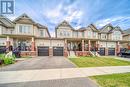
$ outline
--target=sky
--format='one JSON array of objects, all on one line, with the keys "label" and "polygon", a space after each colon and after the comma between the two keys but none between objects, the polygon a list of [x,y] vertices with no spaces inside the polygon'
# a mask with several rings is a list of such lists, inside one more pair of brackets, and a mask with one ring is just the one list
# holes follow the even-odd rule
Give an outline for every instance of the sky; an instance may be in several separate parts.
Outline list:
[{"label": "sky", "polygon": [[90,24],[95,24],[98,29],[104,26],[105,25],[110,23],[115,26],[119,26],[124,30],[130,28],[130,0],[15,0],[15,14],[6,16],[12,20],[24,13],[25,13],[35,21],[43,25],[47,26],[52,36],[54,36],[55,27],[61,22],[64,20],[66,20],[76,29],[80,28],[81,27],[86,27]]}]

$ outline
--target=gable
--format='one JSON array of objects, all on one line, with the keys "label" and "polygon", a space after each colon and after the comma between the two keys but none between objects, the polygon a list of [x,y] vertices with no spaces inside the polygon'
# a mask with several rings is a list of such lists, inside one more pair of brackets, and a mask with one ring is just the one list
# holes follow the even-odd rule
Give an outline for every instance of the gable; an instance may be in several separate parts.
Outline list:
[{"label": "gable", "polygon": [[115,26],[111,32],[118,31],[123,34],[123,32],[120,27],[117,26],[116,28]]},{"label": "gable", "polygon": [[57,29],[63,27],[67,27],[65,28],[70,27],[68,28],[74,30],[74,29],[68,22],[64,20],[64,21],[59,24],[56,28]]},{"label": "gable", "polygon": [[109,33],[113,30],[113,26],[110,24],[106,25],[99,31],[102,33]]},{"label": "gable", "polygon": [[93,31],[98,32],[98,30],[95,25],[91,24],[87,27],[90,27]]},{"label": "gable", "polygon": [[35,24],[35,23],[28,15],[24,14],[20,15],[22,16],[17,17],[14,21],[16,23],[29,24]]}]

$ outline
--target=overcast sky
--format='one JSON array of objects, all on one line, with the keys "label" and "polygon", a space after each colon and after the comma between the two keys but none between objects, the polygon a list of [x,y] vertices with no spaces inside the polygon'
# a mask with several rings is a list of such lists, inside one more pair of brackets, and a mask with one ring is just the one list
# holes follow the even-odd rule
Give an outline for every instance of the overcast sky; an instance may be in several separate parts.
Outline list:
[{"label": "overcast sky", "polygon": [[24,13],[25,13],[29,16],[35,21],[44,25],[48,26],[50,33],[54,34],[53,33],[55,29],[55,26],[58,26],[56,25],[64,20],[67,20],[73,27],[77,29],[81,27],[85,27],[90,24],[92,23],[96,25],[99,28],[109,23],[111,23],[115,26],[119,26],[123,29],[125,29],[130,28],[130,0],[15,0],[15,14],[13,15],[8,15],[8,17],[12,20],[17,17]]}]

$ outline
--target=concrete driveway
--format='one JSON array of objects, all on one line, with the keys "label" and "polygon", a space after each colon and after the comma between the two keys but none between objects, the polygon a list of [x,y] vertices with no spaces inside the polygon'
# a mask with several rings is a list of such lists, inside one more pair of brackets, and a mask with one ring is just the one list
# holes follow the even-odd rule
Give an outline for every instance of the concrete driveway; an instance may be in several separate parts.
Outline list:
[{"label": "concrete driveway", "polygon": [[[84,77],[78,78],[80,77],[73,78],[73,75],[75,71],[71,70],[67,71],[63,69],[69,69],[73,68],[76,69],[76,66],[70,61],[67,58],[63,57],[35,57],[37,58],[32,58],[24,60],[8,66],[2,67],[0,70],[0,87],[99,87],[95,83],[86,77]],[[61,74],[63,72],[67,74],[67,78],[61,78],[65,76]],[[57,78],[57,77],[60,79],[56,79],[50,78],[52,79],[47,79],[48,77],[52,77]],[[49,69],[49,72],[45,72],[48,71]],[[61,70],[62,68],[63,70],[63,71]],[[80,75],[79,73],[78,77]],[[38,77],[36,76],[39,75]],[[57,71],[58,69],[58,73]],[[54,72],[55,71],[57,72]],[[12,81],[14,82],[11,82]]]},{"label": "concrete driveway", "polygon": [[63,57],[50,57],[46,56],[48,57],[38,57],[27,59],[23,61],[21,61],[11,65],[3,67],[1,67],[0,71],[11,71],[22,70],[26,70],[41,69],[48,69],[63,68],[72,68],[77,67],[75,65],[70,62],[67,58]]}]

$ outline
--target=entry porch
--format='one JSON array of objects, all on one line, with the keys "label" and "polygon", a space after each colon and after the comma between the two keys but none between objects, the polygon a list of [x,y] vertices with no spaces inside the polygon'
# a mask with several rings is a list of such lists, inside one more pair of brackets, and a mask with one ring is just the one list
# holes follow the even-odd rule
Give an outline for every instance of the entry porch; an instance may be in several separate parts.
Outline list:
[{"label": "entry porch", "polygon": [[97,40],[85,39],[81,39],[75,38],[77,39],[65,39],[65,52],[69,53],[66,55],[71,56],[71,54],[78,56],[82,55],[80,56],[85,55],[83,56],[87,55],[85,56],[92,54],[89,52],[94,51],[96,51],[94,52],[98,51],[99,47],[99,41]]}]

